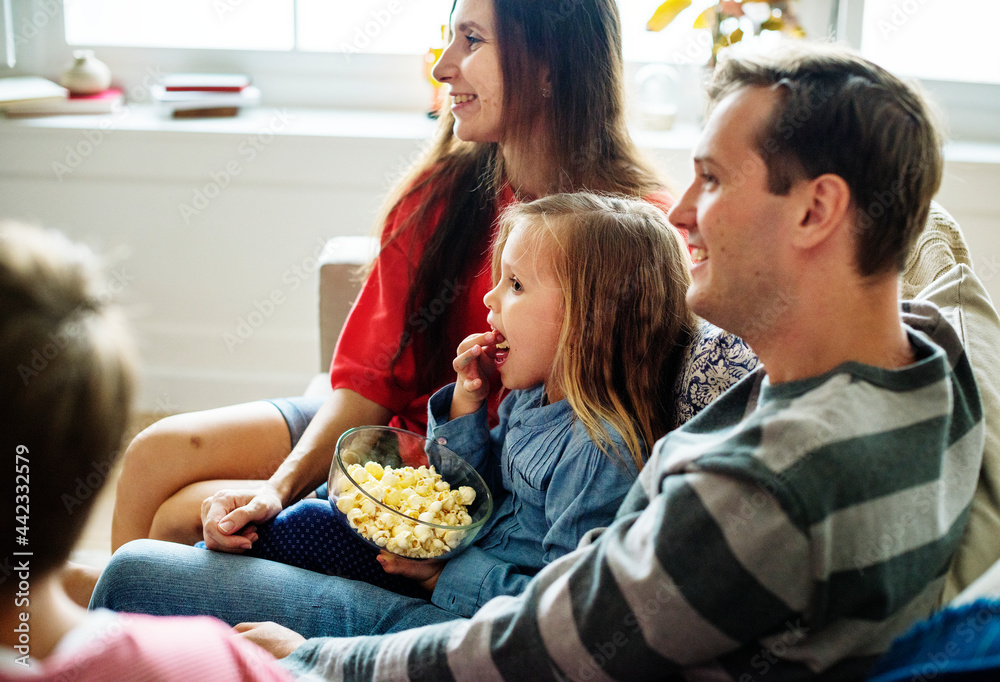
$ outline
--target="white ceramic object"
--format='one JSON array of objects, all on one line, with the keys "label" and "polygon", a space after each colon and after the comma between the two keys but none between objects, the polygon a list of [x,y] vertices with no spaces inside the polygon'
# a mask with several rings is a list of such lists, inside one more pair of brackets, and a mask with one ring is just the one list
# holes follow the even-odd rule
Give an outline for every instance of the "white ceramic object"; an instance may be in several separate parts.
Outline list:
[{"label": "white ceramic object", "polygon": [[655,130],[667,130],[672,127],[678,111],[680,100],[680,78],[677,70],[667,64],[653,63],[643,67],[636,73],[636,81],[640,122],[645,128]]},{"label": "white ceramic object", "polygon": [[96,58],[91,50],[78,50],[73,52],[73,61],[69,63],[60,77],[60,84],[76,95],[84,95],[95,94],[107,89],[111,83],[111,73],[108,66]]}]

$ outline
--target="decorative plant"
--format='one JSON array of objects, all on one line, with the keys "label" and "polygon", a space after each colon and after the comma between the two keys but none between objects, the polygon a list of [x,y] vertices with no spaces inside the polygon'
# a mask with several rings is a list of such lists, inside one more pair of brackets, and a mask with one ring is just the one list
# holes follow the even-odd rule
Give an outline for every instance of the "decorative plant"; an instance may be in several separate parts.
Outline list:
[{"label": "decorative plant", "polygon": [[[806,35],[793,11],[794,0],[782,0],[770,2],[763,2],[736,0],[721,0],[700,13],[693,24],[694,28],[712,30],[712,54],[708,65],[714,67],[719,51],[744,39],[746,35],[759,36],[762,31],[777,31],[800,39]],[[660,31],[674,21],[680,13],[692,4],[692,0],[666,0],[656,10],[647,23],[647,31]]]}]

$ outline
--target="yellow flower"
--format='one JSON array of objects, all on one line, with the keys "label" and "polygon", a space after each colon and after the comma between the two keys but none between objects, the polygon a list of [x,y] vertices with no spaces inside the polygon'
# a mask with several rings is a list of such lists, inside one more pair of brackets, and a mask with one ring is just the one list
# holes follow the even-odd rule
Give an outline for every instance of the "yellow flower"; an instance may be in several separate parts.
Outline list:
[{"label": "yellow flower", "polygon": [[660,31],[672,22],[680,13],[691,5],[691,0],[666,0],[657,9],[647,23],[646,29],[649,31]]},{"label": "yellow flower", "polygon": [[700,29],[711,29],[714,24],[714,16],[716,12],[716,7],[710,7],[703,11],[696,19],[693,25],[693,28]]},{"label": "yellow flower", "polygon": [[779,17],[772,16],[762,22],[760,26],[761,30],[768,30],[779,31],[784,28],[784,21]]},{"label": "yellow flower", "polygon": [[[699,14],[693,24],[693,29],[705,29],[710,30],[713,44],[712,53],[708,66],[714,66],[717,54],[728,46],[746,39],[752,39],[764,30],[777,31],[796,38],[805,38],[805,33],[794,14],[794,0],[776,0],[764,3],[770,8],[770,16],[766,16],[758,25],[752,17],[744,18],[743,0],[719,0]],[[691,0],[667,0],[661,3],[647,23],[647,31],[660,31],[674,21],[678,15],[692,5]],[[723,32],[723,21],[727,17],[735,20],[725,24],[728,33]],[[745,34],[743,28],[738,27],[741,21],[746,28],[753,24],[753,28]],[[738,24],[734,30],[729,27],[732,23]]]}]

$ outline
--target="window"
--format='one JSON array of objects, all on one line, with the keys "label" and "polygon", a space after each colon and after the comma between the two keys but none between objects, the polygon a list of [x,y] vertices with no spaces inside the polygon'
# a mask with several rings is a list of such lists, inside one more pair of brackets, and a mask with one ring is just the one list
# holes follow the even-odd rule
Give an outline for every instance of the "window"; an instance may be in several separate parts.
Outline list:
[{"label": "window", "polygon": [[451,0],[144,0],[65,0],[66,39],[69,44],[257,50],[401,54],[423,54],[441,38],[440,26],[447,22]]},{"label": "window", "polygon": [[451,4],[450,0],[354,0],[335,2],[328,0],[297,0],[297,27],[299,48],[303,50],[350,52],[356,50],[383,53],[414,54],[422,55],[441,41],[441,26],[448,23]]},{"label": "window", "polygon": [[945,3],[926,0],[865,0],[860,50],[869,58],[895,73],[932,80],[1000,84],[1000,53],[996,49],[988,28],[997,26],[998,17],[996,0],[955,0]]},{"label": "window", "polygon": [[[387,54],[423,54],[440,36],[440,26],[447,22],[452,0],[144,0],[64,0],[66,40],[69,45],[150,47],[331,52],[365,51]],[[665,54],[693,62],[707,59],[708,46],[696,30],[678,24],[662,35],[644,31],[646,21],[662,0],[619,0],[625,42],[626,60],[644,62],[662,59]],[[698,0],[689,12],[707,4],[707,0]]]},{"label": "window", "polygon": [[1000,142],[1000,129],[996,124],[1000,109],[1000,57],[991,46],[990,31],[997,22],[997,3],[987,0],[952,0],[946,3],[929,0],[837,0],[840,6],[838,32],[867,57],[895,73],[920,79],[933,98],[943,109],[951,138]]},{"label": "window", "polygon": [[[5,23],[12,31],[18,62],[16,73],[58,74],[75,46],[94,47],[123,85],[135,87],[161,73],[176,71],[234,71],[250,73],[261,88],[266,105],[307,106],[420,110],[427,104],[427,87],[423,77],[423,55],[440,40],[440,27],[447,19],[453,0],[39,0],[19,2],[0,0],[13,5],[13,17]],[[1000,52],[992,49],[988,31],[998,22],[992,0],[799,0],[796,10],[810,37],[828,34],[834,25],[839,36],[894,72],[921,77],[949,115],[953,137],[1000,140],[995,122],[1000,106]],[[682,65],[691,115],[695,115],[699,75],[711,52],[707,31],[691,27],[696,17],[715,0],[696,0],[662,33],[646,32],[644,24],[663,0],[618,0],[622,21],[625,57],[631,70],[645,62],[666,61]]]},{"label": "window", "polygon": [[137,2],[133,0],[64,0],[66,42],[71,45],[114,45],[142,47],[203,48],[256,50],[288,50],[294,47],[294,5],[292,0],[244,0],[240,2],[193,0],[171,0],[167,2]]},{"label": "window", "polygon": [[13,18],[11,0],[0,0],[0,65],[12,68],[16,62],[16,58],[15,45],[13,35]]},{"label": "window", "polygon": [[660,32],[645,31],[645,25],[663,0],[619,0],[618,4],[622,22],[624,54],[626,60],[636,62],[666,61],[673,64],[698,65],[707,63],[711,53],[711,38],[706,31],[694,29],[692,25],[695,19],[707,6],[714,4],[714,0],[695,0],[690,7],[683,11],[672,24]]}]

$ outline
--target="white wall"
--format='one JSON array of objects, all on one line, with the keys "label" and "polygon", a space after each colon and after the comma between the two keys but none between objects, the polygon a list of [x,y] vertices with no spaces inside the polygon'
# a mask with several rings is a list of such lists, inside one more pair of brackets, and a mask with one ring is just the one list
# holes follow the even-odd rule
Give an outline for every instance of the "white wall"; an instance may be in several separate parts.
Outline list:
[{"label": "white wall", "polygon": [[[392,172],[404,165],[433,126],[416,116],[402,121],[385,114],[381,123],[350,118],[328,121],[331,135],[316,135],[306,113],[294,113],[277,136],[266,132],[282,127],[282,117],[263,109],[241,123],[233,133],[205,132],[236,121],[193,122],[162,133],[144,130],[154,124],[137,112],[107,129],[52,128],[56,120],[0,121],[0,216],[29,220],[57,228],[121,258],[112,281],[129,307],[141,345],[145,368],[139,410],[171,412],[217,406],[269,396],[300,394],[319,365],[315,256],[329,236],[368,233]],[[396,138],[366,138],[369,129],[385,131]],[[216,197],[203,204],[198,194]],[[241,319],[258,326],[240,328]]]},{"label": "white wall", "polygon": [[[412,158],[434,125],[416,114],[317,114],[263,109],[230,121],[164,122],[139,109],[120,119],[38,119],[0,122],[0,214],[59,228],[119,258],[112,283],[129,307],[144,358],[144,380],[138,408],[145,412],[178,412],[300,392],[319,367],[316,278],[311,269],[321,244],[330,236],[368,233],[381,199],[398,171]],[[977,266],[995,301],[1000,295],[1000,153],[994,148],[977,161],[978,149],[958,149],[952,153],[940,199],[965,228]],[[690,181],[689,150],[696,131],[683,129],[669,133],[637,133],[637,138],[682,188]]]}]

